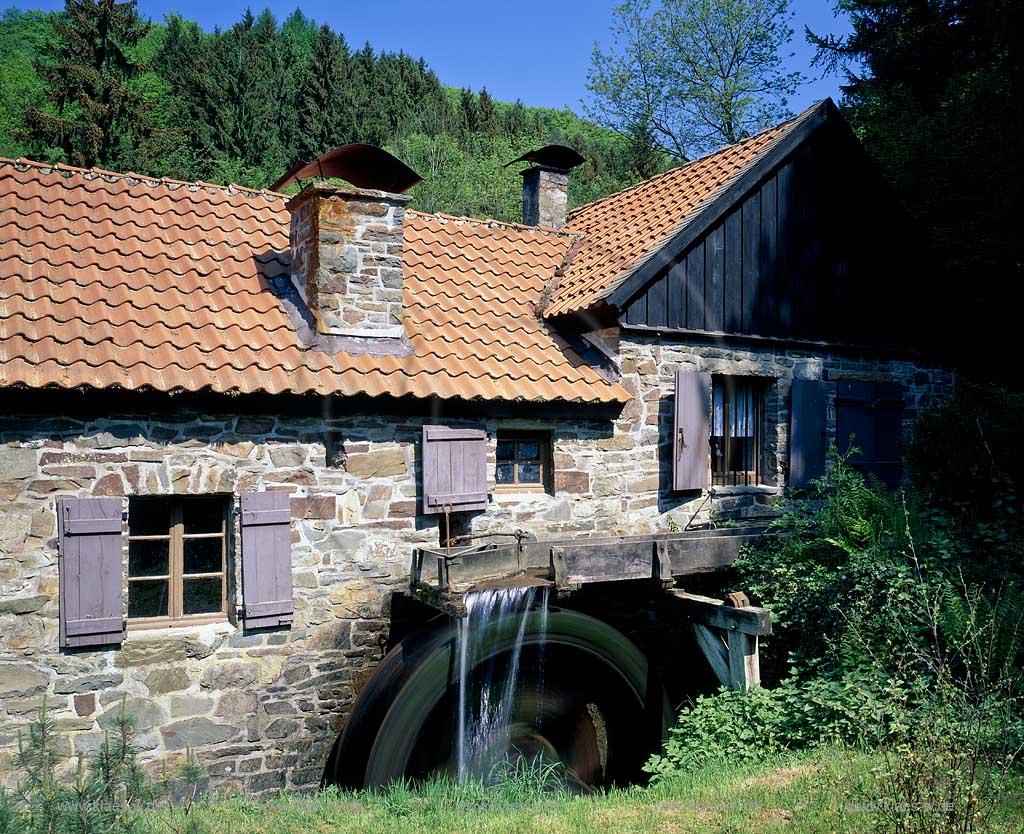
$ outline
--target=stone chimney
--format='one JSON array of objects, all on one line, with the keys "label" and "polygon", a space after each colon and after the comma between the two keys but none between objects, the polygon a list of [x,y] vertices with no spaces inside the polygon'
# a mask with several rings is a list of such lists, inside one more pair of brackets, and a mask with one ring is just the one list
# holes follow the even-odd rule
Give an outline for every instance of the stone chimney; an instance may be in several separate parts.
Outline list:
[{"label": "stone chimney", "polygon": [[306,187],[286,204],[291,215],[290,232],[291,266],[293,279],[315,320],[318,335],[343,338],[335,341],[337,349],[352,352],[392,353],[401,351],[404,345],[402,271],[403,217],[411,196],[383,191],[367,190],[318,182]]},{"label": "stone chimney", "polygon": [[568,202],[569,170],[545,165],[537,165],[521,172],[523,179],[523,223],[530,226],[541,225],[558,228],[565,224]]}]

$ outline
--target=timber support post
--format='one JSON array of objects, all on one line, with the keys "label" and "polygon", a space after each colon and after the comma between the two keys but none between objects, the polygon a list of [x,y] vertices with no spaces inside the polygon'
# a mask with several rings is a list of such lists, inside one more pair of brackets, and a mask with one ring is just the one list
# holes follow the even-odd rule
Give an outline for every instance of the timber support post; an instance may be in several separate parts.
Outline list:
[{"label": "timber support post", "polygon": [[746,692],[760,683],[759,656],[759,636],[771,634],[771,615],[767,609],[751,606],[744,594],[732,594],[724,601],[676,590],[672,592],[673,597],[682,603],[698,645],[721,684],[737,691]]}]

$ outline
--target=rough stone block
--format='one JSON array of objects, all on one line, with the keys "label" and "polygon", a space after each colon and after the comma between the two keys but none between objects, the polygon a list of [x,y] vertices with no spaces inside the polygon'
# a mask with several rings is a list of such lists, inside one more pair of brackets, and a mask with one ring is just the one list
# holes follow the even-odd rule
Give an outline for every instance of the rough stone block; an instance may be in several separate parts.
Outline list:
[{"label": "rough stone block", "polygon": [[217,723],[205,717],[197,717],[174,722],[161,728],[160,732],[167,750],[179,750],[187,748],[193,748],[226,742],[237,735],[239,730],[230,725]]},{"label": "rough stone block", "polygon": [[107,689],[118,686],[122,683],[124,676],[121,672],[111,672],[107,673],[93,674],[79,676],[59,675],[53,690],[57,694],[74,694]]},{"label": "rough stone block", "polygon": [[158,695],[187,688],[190,684],[190,678],[186,670],[180,667],[169,667],[152,671],[145,677],[145,683],[151,694]]}]

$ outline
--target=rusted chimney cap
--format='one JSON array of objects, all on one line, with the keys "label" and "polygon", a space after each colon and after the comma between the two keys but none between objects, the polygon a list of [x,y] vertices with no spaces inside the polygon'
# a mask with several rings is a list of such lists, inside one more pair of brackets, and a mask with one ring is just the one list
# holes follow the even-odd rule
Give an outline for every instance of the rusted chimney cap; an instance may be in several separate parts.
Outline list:
[{"label": "rusted chimney cap", "polygon": [[328,151],[313,161],[296,163],[272,186],[270,190],[278,191],[297,181],[308,178],[332,178],[341,179],[361,189],[398,193],[403,193],[424,179],[397,158],[381,148],[367,144],[348,144]]}]

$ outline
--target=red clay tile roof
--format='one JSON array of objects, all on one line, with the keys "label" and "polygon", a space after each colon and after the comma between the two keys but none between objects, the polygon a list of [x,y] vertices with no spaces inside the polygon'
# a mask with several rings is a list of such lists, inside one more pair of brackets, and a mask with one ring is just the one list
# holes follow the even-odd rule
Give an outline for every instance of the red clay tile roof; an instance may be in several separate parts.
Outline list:
[{"label": "red clay tile roof", "polygon": [[786,122],[609,196],[577,208],[569,214],[563,230],[581,237],[581,241],[553,291],[543,315],[551,317],[583,310],[598,302],[677,234],[706,208],[727,188],[819,107],[819,103]]},{"label": "red clay tile roof", "polygon": [[408,357],[329,354],[306,348],[267,280],[289,273],[288,218],[283,195],[0,159],[0,386],[45,386],[236,392],[358,394],[475,399],[606,403],[627,401],[626,390],[601,378],[534,314],[534,307],[574,239],[548,230],[408,212],[405,225],[405,282],[406,330],[414,349]]}]

